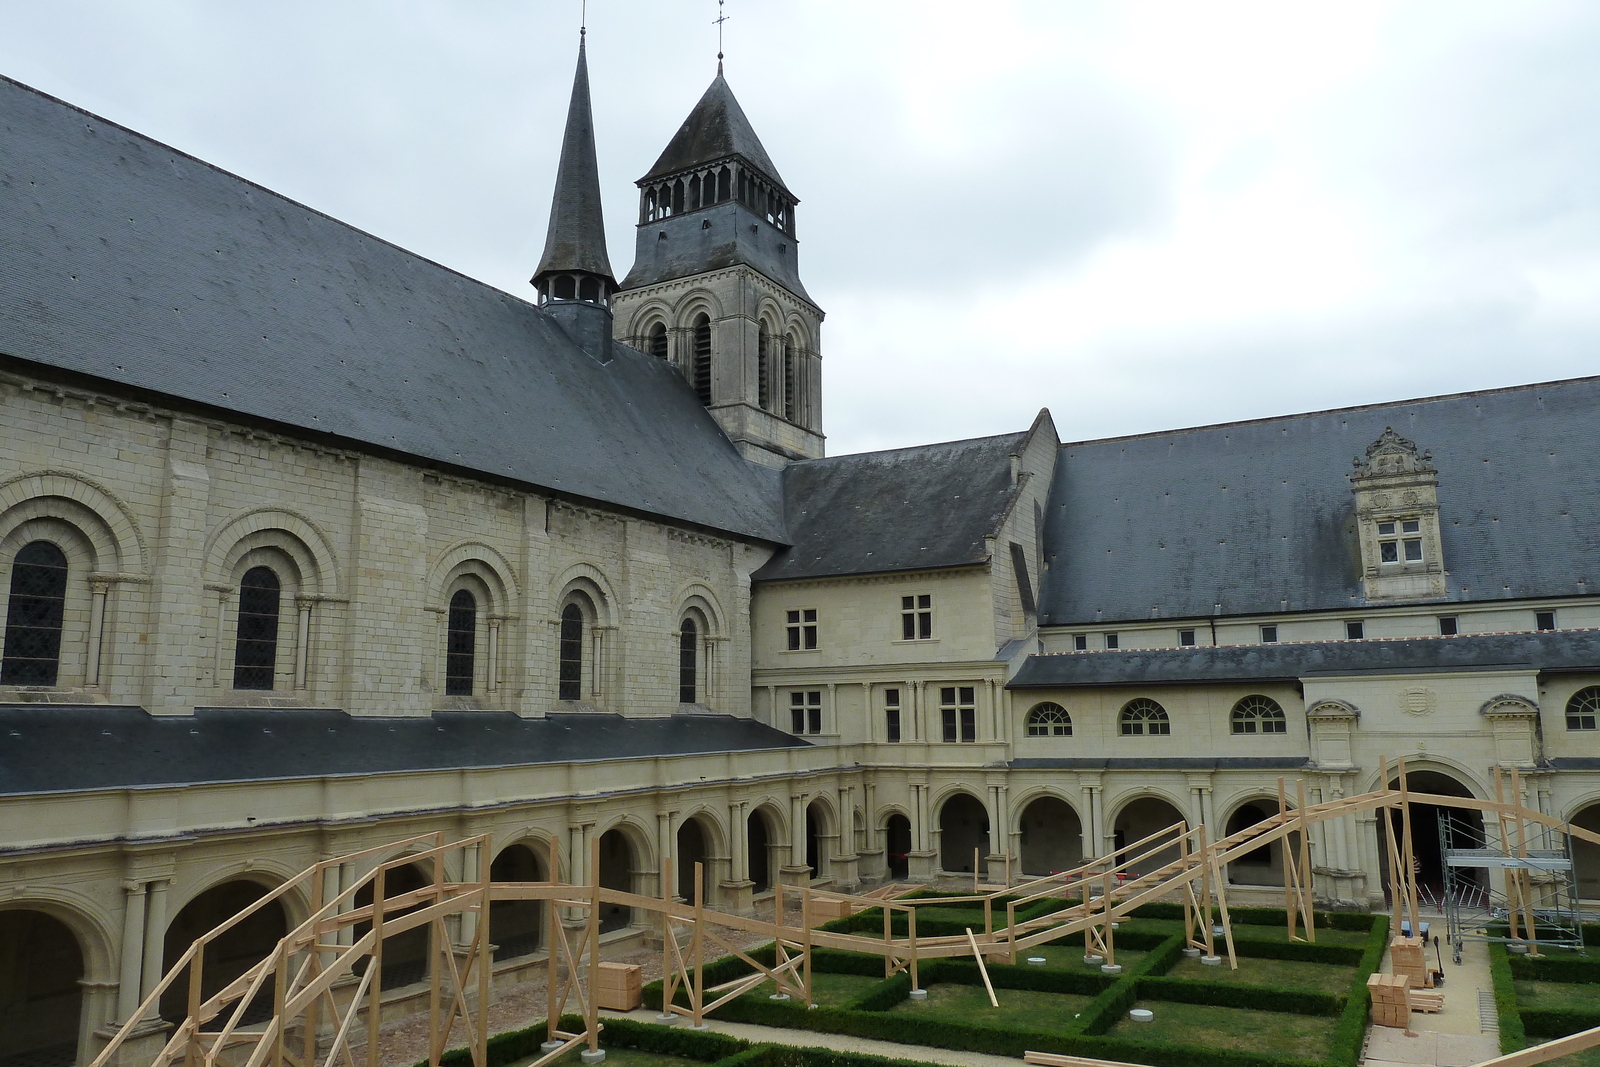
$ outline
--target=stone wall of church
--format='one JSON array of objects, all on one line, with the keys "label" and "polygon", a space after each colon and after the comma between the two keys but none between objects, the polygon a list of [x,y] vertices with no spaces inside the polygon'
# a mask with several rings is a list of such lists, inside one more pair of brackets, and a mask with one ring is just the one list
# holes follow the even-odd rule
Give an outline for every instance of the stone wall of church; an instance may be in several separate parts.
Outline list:
[{"label": "stone wall of church", "polygon": [[[0,690],[0,701],[104,702],[143,705],[155,714],[185,714],[197,706],[255,705],[344,709],[357,715],[419,715],[450,708],[499,708],[530,716],[589,706],[636,716],[677,711],[679,636],[684,618],[695,619],[701,677],[696,703],[736,714],[748,713],[748,575],[765,560],[768,549],[660,522],[141,404],[9,376],[0,385],[6,436],[0,447],[0,589],[8,589],[16,552],[37,539],[58,544],[67,557],[68,577],[58,685]],[[280,584],[270,689],[235,686],[242,582],[252,570],[265,567]],[[445,654],[452,596],[468,590],[474,604],[471,692],[447,695]],[[557,699],[559,621],[569,604],[582,611],[582,689],[577,702]]]}]

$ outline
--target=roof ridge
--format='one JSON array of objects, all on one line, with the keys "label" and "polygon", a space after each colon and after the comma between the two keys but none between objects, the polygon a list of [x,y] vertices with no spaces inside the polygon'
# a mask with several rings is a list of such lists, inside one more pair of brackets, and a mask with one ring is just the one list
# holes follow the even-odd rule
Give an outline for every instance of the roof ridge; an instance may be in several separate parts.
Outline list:
[{"label": "roof ridge", "polygon": [[1600,374],[1540,382],[1526,383],[1383,402],[1378,402],[1256,418],[1189,426],[1132,434],[1062,442],[1060,447],[1065,448],[1143,440],[1236,427],[1256,426],[1330,415],[1440,402],[1451,400],[1590,382],[1600,383]]},{"label": "roof ridge", "polygon": [[791,465],[792,467],[807,466],[834,461],[889,455],[895,453],[923,451],[944,447],[986,441],[993,441],[1008,437],[1025,437],[1028,431],[1024,430],[990,435],[984,435],[948,441],[898,447],[820,457]]},{"label": "roof ridge", "polygon": [[27,92],[82,115],[183,158],[310,214],[333,223],[346,230],[399,252],[406,256],[472,283],[499,296],[524,306],[548,318],[545,312],[534,302],[389,240],[203,158],[4,74],[0,74],[0,80]]}]

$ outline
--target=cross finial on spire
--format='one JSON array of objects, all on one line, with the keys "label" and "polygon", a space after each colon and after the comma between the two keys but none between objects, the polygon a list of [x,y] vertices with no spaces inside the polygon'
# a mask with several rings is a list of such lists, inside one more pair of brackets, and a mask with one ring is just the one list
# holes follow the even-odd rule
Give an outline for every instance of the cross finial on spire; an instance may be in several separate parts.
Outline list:
[{"label": "cross finial on spire", "polygon": [[723,75],[723,60],[724,56],[723,45],[723,24],[729,19],[724,10],[725,0],[718,0],[719,17],[714,22],[718,28],[718,75]]}]

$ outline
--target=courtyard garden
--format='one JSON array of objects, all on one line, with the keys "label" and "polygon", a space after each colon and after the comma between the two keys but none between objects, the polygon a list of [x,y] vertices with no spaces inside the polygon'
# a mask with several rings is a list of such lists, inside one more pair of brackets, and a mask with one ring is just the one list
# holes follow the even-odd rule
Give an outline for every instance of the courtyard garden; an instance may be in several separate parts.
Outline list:
[{"label": "courtyard garden", "polygon": [[[1548,949],[1539,956],[1511,954],[1503,944],[1489,944],[1491,972],[1500,1027],[1502,1052],[1511,1052],[1600,1025],[1600,951],[1600,923],[1583,927],[1583,941],[1591,947],[1587,954],[1565,949]],[[1600,1047],[1550,1061],[1556,1067],[1600,1067]]]}]

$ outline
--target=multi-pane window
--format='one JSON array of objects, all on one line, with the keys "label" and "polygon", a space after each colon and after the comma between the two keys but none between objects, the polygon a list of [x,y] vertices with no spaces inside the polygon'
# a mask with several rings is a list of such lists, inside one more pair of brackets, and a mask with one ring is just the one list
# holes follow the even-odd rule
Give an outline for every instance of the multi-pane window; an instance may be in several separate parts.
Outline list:
[{"label": "multi-pane window", "polygon": [[1074,651],[1086,651],[1088,647],[1088,634],[1072,634]]},{"label": "multi-pane window", "polygon": [[1104,636],[1104,647],[1108,650],[1117,650],[1120,646],[1120,638],[1118,633],[1106,633]]},{"label": "multi-pane window", "polygon": [[975,687],[943,687],[939,690],[943,725],[943,740],[947,742],[976,742]]},{"label": "multi-pane window", "polygon": [[1552,630],[1556,628],[1554,611],[1540,611],[1536,613],[1536,629],[1541,631]]},{"label": "multi-pane window", "polygon": [[1249,695],[1238,701],[1231,711],[1231,729],[1233,734],[1269,734],[1286,732],[1286,717],[1281,707],[1274,699],[1261,695]]},{"label": "multi-pane window", "polygon": [[582,698],[582,672],[585,617],[582,608],[574,603],[569,603],[563,609],[560,623],[558,657],[558,697],[562,700],[578,700]]},{"label": "multi-pane window", "polygon": [[1380,563],[1420,562],[1424,559],[1419,519],[1407,519],[1394,521],[1382,521],[1377,523]]},{"label": "multi-pane window", "polygon": [[1592,731],[1597,729],[1597,719],[1600,719],[1600,685],[1579,690],[1568,701],[1565,712],[1567,728],[1571,730],[1583,730]]},{"label": "multi-pane window", "polygon": [[684,703],[695,703],[698,698],[698,650],[697,645],[698,635],[696,621],[692,618],[685,618],[681,624],[679,638],[679,702]]},{"label": "multi-pane window", "polygon": [[909,640],[931,639],[932,635],[932,618],[931,595],[902,596],[901,601],[902,639]]},{"label": "multi-pane window", "polygon": [[890,742],[899,742],[901,738],[901,696],[899,688],[889,688],[884,691],[884,699],[886,740]]},{"label": "multi-pane window", "polygon": [[1346,638],[1352,640],[1356,640],[1364,638],[1364,621],[1345,621],[1345,626]]},{"label": "multi-pane window", "polygon": [[447,625],[445,688],[446,695],[471,695],[473,691],[475,659],[475,645],[477,610],[476,599],[470,591],[463,589],[453,594],[449,606]]},{"label": "multi-pane window", "polygon": [[1178,642],[1181,647],[1191,647],[1196,645],[1196,631],[1192,629],[1185,629],[1178,632]]},{"label": "multi-pane window", "polygon": [[813,650],[818,648],[818,609],[794,609],[787,611],[787,647],[789,651],[802,650]]},{"label": "multi-pane window", "polygon": [[67,578],[67,560],[60,548],[49,541],[33,541],[19,550],[13,562],[7,610],[3,661],[0,665],[0,685],[55,686],[58,680]]},{"label": "multi-pane window", "polygon": [[236,635],[234,688],[242,690],[273,690],[279,623],[281,586],[278,577],[269,567],[259,566],[247,571],[241,581]]},{"label": "multi-pane window", "polygon": [[1441,636],[1453,636],[1458,634],[1458,620],[1456,616],[1442,616],[1438,618],[1438,628]]},{"label": "multi-pane window", "polygon": [[1058,704],[1047,702],[1036,706],[1030,710],[1026,722],[1027,735],[1031,737],[1058,736],[1072,736],[1072,725],[1068,712]]},{"label": "multi-pane window", "polygon": [[809,690],[805,691],[790,691],[791,732],[795,734],[820,734],[822,730],[822,707],[820,691]]},{"label": "multi-pane window", "polygon": [[1278,627],[1275,625],[1262,625],[1260,628],[1260,640],[1264,643],[1276,643],[1278,640]]},{"label": "multi-pane window", "polygon": [[1137,698],[1124,706],[1119,717],[1121,734],[1127,736],[1154,735],[1170,735],[1170,723],[1167,713],[1161,705],[1155,701],[1147,698]]}]

